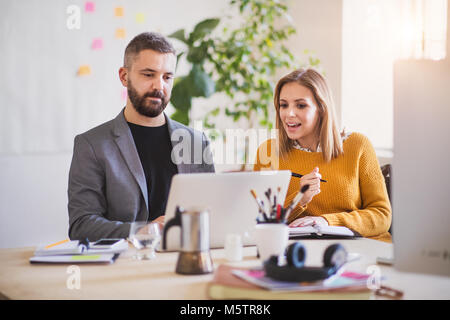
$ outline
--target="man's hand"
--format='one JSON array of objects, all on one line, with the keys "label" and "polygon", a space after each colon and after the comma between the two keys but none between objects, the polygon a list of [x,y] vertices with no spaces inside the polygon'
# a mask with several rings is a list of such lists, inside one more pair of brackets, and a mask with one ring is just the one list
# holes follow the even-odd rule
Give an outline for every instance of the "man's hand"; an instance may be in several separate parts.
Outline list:
[{"label": "man's hand", "polygon": [[147,234],[148,232],[149,224],[156,223],[157,223],[159,228],[161,232],[163,232],[164,224],[164,220],[165,216],[163,215],[164,216],[159,216],[159,217],[150,222],[146,225],[140,229],[139,230],[137,233],[138,234]]},{"label": "man's hand", "polygon": [[163,231],[164,226],[164,222],[165,216],[163,215],[161,216],[160,216],[152,221],[152,222],[157,223],[158,223],[161,231]]}]

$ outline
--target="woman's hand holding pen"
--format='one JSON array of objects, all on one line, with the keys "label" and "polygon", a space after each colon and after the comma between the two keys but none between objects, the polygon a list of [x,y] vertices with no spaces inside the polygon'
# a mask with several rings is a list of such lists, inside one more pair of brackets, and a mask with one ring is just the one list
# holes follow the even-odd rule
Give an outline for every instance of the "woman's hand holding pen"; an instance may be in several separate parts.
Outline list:
[{"label": "woman's hand holding pen", "polygon": [[304,206],[310,202],[313,198],[316,195],[320,193],[320,183],[321,175],[319,172],[319,167],[315,167],[312,172],[303,176],[300,180],[300,189],[305,185],[309,184],[309,189],[305,192],[300,202],[299,203],[300,206]]}]

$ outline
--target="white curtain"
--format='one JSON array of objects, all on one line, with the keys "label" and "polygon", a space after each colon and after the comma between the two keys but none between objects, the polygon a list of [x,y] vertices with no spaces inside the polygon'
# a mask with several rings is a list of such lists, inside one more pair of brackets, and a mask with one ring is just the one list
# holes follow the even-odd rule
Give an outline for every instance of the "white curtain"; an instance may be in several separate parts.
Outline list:
[{"label": "white curtain", "polygon": [[393,147],[393,67],[396,59],[444,59],[446,55],[447,17],[448,0],[343,0],[342,66],[341,107],[342,126],[346,127],[349,131],[361,132],[369,137],[377,151],[389,153]]},{"label": "white curtain", "polygon": [[447,9],[448,5],[447,0],[401,0],[399,1],[392,1],[392,5],[397,5],[396,11],[398,12],[397,31],[397,58],[402,59],[430,59],[437,60],[444,59],[446,55],[447,13]]}]

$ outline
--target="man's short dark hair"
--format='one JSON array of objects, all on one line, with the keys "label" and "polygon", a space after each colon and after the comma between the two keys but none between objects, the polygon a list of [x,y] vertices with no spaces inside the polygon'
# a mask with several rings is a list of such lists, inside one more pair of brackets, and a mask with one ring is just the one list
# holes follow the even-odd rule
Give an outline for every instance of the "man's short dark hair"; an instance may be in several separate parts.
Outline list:
[{"label": "man's short dark hair", "polygon": [[162,53],[172,53],[176,56],[176,51],[170,42],[162,35],[158,33],[152,32],[145,32],[140,34],[133,38],[127,46],[125,50],[124,61],[124,67],[129,68],[131,67],[133,61],[136,57],[141,51],[150,49]]}]

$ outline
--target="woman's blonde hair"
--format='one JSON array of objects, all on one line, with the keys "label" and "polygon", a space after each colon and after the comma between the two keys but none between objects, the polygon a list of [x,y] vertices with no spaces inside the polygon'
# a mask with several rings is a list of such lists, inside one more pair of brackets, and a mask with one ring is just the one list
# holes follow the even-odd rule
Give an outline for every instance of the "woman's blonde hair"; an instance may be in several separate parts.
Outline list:
[{"label": "woman's blonde hair", "polygon": [[293,82],[297,83],[311,90],[318,108],[319,118],[318,125],[319,137],[319,141],[324,160],[328,162],[337,157],[343,153],[343,149],[341,136],[337,127],[336,121],[335,108],[331,93],[325,78],[320,73],[313,69],[305,69],[301,68],[290,73],[279,80],[276,86],[274,96],[274,103],[276,111],[276,127],[279,132],[279,151],[281,157],[285,157],[292,149],[295,141],[290,139],[284,129],[280,116],[280,92],[285,84]]}]

